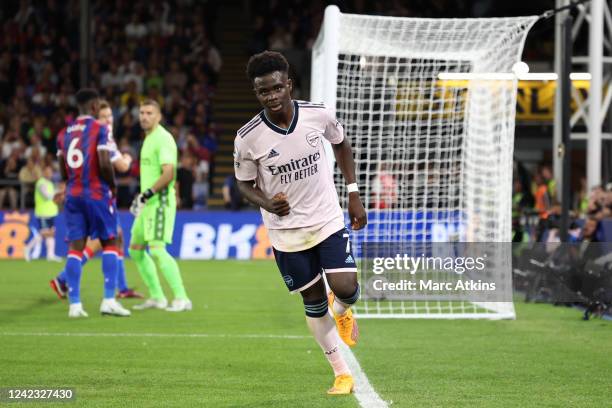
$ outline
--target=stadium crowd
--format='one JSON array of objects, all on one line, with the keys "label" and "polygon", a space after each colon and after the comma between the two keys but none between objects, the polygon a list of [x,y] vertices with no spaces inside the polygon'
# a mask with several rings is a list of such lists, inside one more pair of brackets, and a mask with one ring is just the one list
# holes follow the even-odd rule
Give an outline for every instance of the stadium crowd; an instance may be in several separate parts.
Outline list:
[{"label": "stadium crowd", "polygon": [[[515,162],[512,211],[513,217],[513,241],[518,242],[553,242],[559,240],[559,233],[561,210],[557,189],[550,166],[542,164],[533,173],[529,173],[520,163]],[[612,183],[593,188],[589,191],[586,186],[586,180],[583,176],[580,180],[580,188],[575,190],[572,194],[570,209],[570,239],[575,242],[585,241],[597,242],[603,239],[602,220],[612,219]]]},{"label": "stadium crowd", "polygon": [[[92,51],[88,85],[98,89],[113,108],[114,117],[113,134],[120,150],[136,159],[127,173],[119,175],[118,206],[128,207],[137,188],[139,164],[137,158],[142,140],[142,133],[138,121],[138,104],[145,97],[158,101],[169,129],[176,138],[181,154],[178,178],[188,185],[181,187],[181,208],[201,208],[205,206],[217,148],[217,128],[212,116],[213,110],[211,100],[222,64],[220,53],[212,43],[211,35],[216,12],[214,4],[191,1],[150,1],[112,2],[96,0],[91,1]],[[57,133],[77,115],[73,96],[79,86],[79,1],[72,0],[65,2],[23,0],[17,3],[6,2],[0,12],[2,31],[0,38],[0,207],[14,209],[21,205],[32,206],[32,184],[40,177],[44,165],[53,165],[56,182],[60,176],[55,158]]]},{"label": "stadium crowd", "polygon": [[[177,172],[180,208],[204,209],[213,174],[219,129],[214,120],[211,100],[223,63],[212,36],[216,14],[215,2],[172,0],[113,2],[93,0],[91,5],[92,51],[88,86],[97,88],[113,108],[114,118],[113,134],[120,150],[135,158],[129,171],[119,175],[118,205],[128,207],[138,186],[138,153],[143,139],[138,120],[138,102],[145,97],[157,100],[162,107],[165,122],[177,141],[181,155]],[[79,84],[79,0],[70,0],[66,2],[21,0],[4,4],[0,12],[2,31],[0,38],[0,208],[14,209],[32,204],[32,186],[47,164],[55,168],[54,181],[60,180],[55,158],[56,135],[76,114],[74,94]],[[321,24],[326,1],[309,2],[291,0],[287,1],[251,2],[252,35],[246,51],[250,54],[267,49],[283,51],[291,61],[291,49],[307,50],[311,48]],[[528,231],[532,238],[543,238],[531,224],[546,225],[554,222],[560,214],[550,168],[544,165],[529,178],[517,173],[514,193],[515,231]],[[470,2],[442,0],[423,2],[345,0],[337,2],[344,12],[415,17],[474,17],[490,15],[494,2],[490,0]],[[611,192],[601,188],[588,193],[584,189],[575,192],[575,218],[588,226],[610,215]],[[228,208],[239,209],[243,201],[235,195],[232,180],[228,178],[222,191]],[[535,1],[532,7],[547,8],[543,1]],[[507,9],[498,12],[508,14]]]}]

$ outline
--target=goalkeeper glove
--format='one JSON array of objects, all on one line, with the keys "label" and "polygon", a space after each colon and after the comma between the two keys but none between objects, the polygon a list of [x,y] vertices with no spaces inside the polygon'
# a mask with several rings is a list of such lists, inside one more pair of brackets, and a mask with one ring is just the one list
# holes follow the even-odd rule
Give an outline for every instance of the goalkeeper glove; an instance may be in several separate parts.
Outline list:
[{"label": "goalkeeper glove", "polygon": [[147,200],[151,198],[154,194],[153,190],[150,188],[144,192],[137,195],[133,201],[130,207],[130,211],[135,217],[139,215]]}]

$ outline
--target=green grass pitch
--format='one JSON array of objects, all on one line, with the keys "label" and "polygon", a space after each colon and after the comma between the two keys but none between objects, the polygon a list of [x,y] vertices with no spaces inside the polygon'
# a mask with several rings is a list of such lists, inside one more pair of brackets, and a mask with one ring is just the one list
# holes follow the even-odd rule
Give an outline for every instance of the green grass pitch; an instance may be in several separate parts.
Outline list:
[{"label": "green grass pitch", "polygon": [[[289,296],[273,262],[207,261],[180,261],[180,267],[195,309],[188,313],[172,314],[162,311],[133,312],[132,318],[100,317],[98,309],[103,291],[99,260],[86,265],[83,277],[83,304],[90,315],[88,319],[68,320],[67,303],[56,298],[47,283],[63,265],[45,262],[1,261],[0,266],[0,387],[75,387],[77,402],[67,406],[97,407],[358,407],[355,397],[329,397],[324,394],[334,378],[317,344],[307,333],[300,296]],[[517,303],[517,321],[360,320],[361,339],[354,352],[375,390],[394,407],[594,407],[611,406],[612,387],[612,323],[600,320],[582,322],[578,310]],[[126,261],[129,284],[143,288],[132,261]],[[48,407],[57,403],[27,404]],[[122,301],[130,307],[137,301]]]}]

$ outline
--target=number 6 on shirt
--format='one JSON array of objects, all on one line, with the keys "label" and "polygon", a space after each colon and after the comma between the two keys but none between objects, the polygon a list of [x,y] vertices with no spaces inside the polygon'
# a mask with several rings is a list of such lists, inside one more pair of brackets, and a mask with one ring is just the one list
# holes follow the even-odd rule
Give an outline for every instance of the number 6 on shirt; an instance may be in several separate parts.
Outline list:
[{"label": "number 6 on shirt", "polygon": [[69,167],[75,169],[80,167],[83,163],[84,159],[82,151],[77,147],[80,138],[74,138],[70,143],[67,153],[67,158],[66,156],[67,163]]}]

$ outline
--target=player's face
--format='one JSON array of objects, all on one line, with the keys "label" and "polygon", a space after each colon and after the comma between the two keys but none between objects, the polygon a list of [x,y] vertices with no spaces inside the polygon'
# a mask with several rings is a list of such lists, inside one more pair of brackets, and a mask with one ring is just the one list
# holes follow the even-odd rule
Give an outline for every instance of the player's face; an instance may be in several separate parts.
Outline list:
[{"label": "player's face", "polygon": [[265,108],[268,113],[278,113],[287,109],[289,109],[291,101],[292,81],[287,78],[287,74],[279,71],[274,72],[260,77],[256,77],[253,82],[255,94],[261,105]]},{"label": "player's face", "polygon": [[139,115],[139,119],[141,127],[146,131],[152,129],[159,124],[161,118],[161,114],[158,109],[154,106],[150,105],[144,105],[140,107]]},{"label": "player's face", "polygon": [[113,123],[113,117],[112,110],[108,107],[106,108],[100,109],[98,116],[99,121],[107,125],[112,127]]}]

